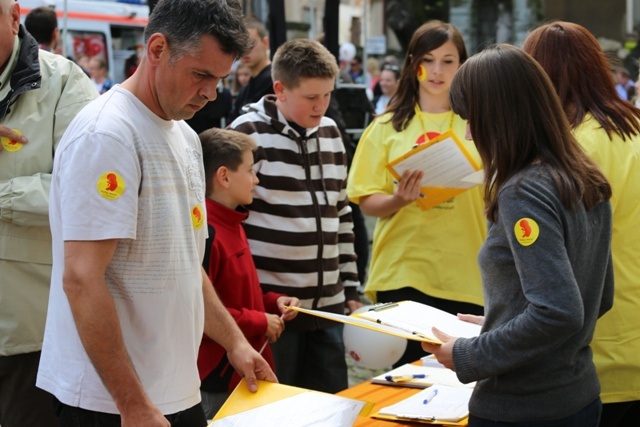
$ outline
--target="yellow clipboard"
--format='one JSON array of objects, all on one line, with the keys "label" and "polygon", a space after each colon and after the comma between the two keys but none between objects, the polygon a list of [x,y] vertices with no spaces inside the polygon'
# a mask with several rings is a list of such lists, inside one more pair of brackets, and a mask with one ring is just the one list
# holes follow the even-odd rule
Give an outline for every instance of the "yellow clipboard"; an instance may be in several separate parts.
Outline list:
[{"label": "yellow clipboard", "polygon": [[469,418],[467,417],[459,421],[454,422],[450,421],[434,420],[425,420],[413,418],[406,418],[383,414],[375,413],[371,415],[372,418],[390,421],[402,421],[407,422],[429,424],[433,425],[454,426],[468,426]]},{"label": "yellow clipboard", "polygon": [[385,167],[398,182],[405,170],[422,170],[425,174],[421,184],[421,197],[415,201],[421,209],[428,210],[456,196],[481,183],[481,181],[477,176],[477,172],[481,171],[481,167],[458,138],[453,131],[449,130],[435,138],[424,143],[388,163]]},{"label": "yellow clipboard", "polygon": [[438,344],[443,344],[433,333],[432,329],[433,325],[449,335],[460,337],[474,337],[480,334],[481,326],[462,321],[455,316],[431,306],[407,300],[403,301],[375,305],[367,311],[353,314],[349,316],[340,314],[308,309],[297,307],[287,307],[291,309],[303,313],[383,333],[416,341]]}]

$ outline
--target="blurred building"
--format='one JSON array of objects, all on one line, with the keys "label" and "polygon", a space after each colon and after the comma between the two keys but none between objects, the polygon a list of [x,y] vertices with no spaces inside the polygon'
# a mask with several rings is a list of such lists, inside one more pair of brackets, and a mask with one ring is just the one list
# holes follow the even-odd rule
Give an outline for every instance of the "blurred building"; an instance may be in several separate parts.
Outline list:
[{"label": "blurred building", "polygon": [[[370,54],[381,55],[380,50],[400,53],[417,26],[430,19],[439,19],[450,22],[457,26],[463,34],[470,52],[475,52],[490,44],[497,42],[506,42],[519,45],[525,37],[528,30],[541,22],[552,20],[565,20],[578,23],[588,28],[596,36],[623,42],[632,37],[640,18],[640,0],[609,0],[605,2],[598,0],[339,0],[339,30],[338,39],[340,43],[351,42],[362,48],[367,47]],[[284,7],[287,39],[298,37],[315,37],[324,31],[323,24],[325,0],[242,0],[245,12],[267,23],[271,4],[281,3]]]}]

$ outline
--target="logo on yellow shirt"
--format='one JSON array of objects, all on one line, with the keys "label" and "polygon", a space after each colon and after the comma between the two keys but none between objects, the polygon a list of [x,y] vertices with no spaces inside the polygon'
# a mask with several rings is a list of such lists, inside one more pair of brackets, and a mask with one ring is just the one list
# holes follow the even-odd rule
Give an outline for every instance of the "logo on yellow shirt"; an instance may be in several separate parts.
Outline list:
[{"label": "logo on yellow shirt", "polygon": [[[22,148],[24,144],[4,136],[3,135],[0,139],[2,145],[4,149],[5,150],[9,152],[14,152],[18,151]],[[23,135],[20,131],[16,129],[11,130],[19,135]]]},{"label": "logo on yellow shirt", "polygon": [[523,246],[529,246],[533,244],[537,239],[539,235],[539,227],[536,221],[530,218],[522,218],[517,221],[514,227],[514,233],[517,241]]},{"label": "logo on yellow shirt", "polygon": [[191,218],[193,227],[197,230],[198,230],[203,227],[204,221],[204,217],[203,212],[200,206],[201,205],[195,205],[191,210]]},{"label": "logo on yellow shirt", "polygon": [[119,198],[124,192],[126,188],[124,180],[121,175],[113,171],[109,171],[101,175],[96,185],[97,190],[99,195],[104,198],[110,200],[114,200]]}]

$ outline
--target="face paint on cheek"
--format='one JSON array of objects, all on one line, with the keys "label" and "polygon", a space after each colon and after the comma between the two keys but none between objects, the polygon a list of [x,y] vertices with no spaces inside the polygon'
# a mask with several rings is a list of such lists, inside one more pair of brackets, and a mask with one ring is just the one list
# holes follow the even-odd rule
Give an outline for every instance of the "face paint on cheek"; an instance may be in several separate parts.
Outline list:
[{"label": "face paint on cheek", "polygon": [[417,79],[420,83],[421,82],[427,79],[427,72],[426,68],[422,65],[421,64],[418,68],[417,73]]}]

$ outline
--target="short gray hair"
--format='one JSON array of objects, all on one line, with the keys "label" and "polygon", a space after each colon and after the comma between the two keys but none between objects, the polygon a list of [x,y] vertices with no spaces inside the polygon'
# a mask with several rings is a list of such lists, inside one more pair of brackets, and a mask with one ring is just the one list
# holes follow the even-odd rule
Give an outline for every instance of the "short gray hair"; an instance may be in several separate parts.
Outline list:
[{"label": "short gray hair", "polygon": [[198,49],[202,36],[211,36],[217,40],[223,52],[238,58],[244,55],[253,47],[244,23],[240,3],[236,0],[160,0],[154,9],[149,19],[144,38],[146,43],[151,35],[158,32],[165,36],[169,44],[172,60],[176,60],[185,55]]}]

